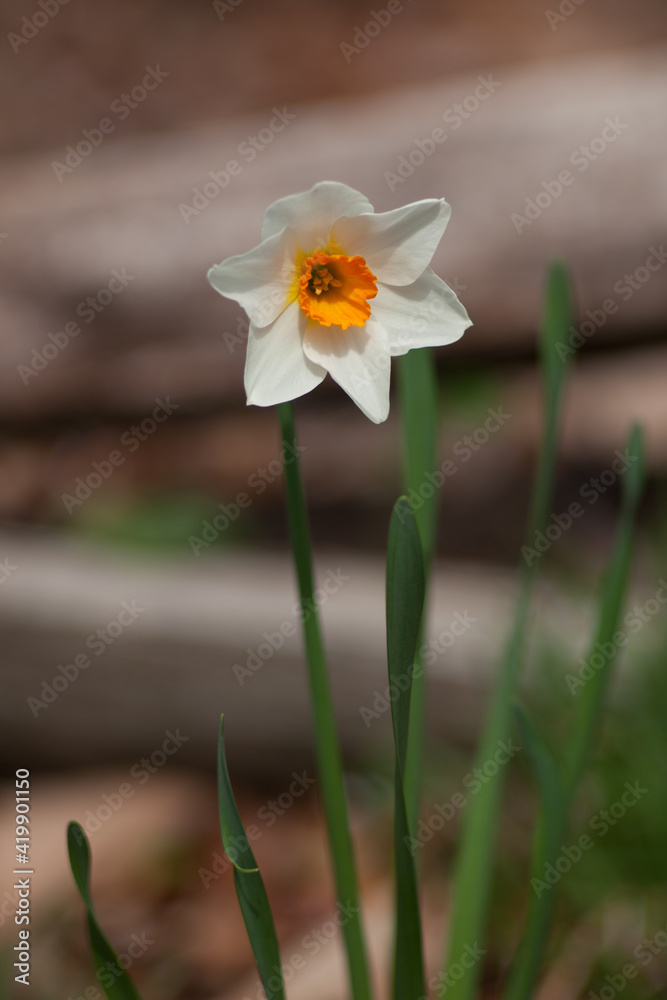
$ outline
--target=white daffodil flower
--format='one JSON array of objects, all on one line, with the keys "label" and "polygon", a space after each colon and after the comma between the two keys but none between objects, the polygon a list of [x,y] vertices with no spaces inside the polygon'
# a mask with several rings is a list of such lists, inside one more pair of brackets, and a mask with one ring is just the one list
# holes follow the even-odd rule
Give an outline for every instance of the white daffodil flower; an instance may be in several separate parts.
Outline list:
[{"label": "white daffodil flower", "polygon": [[208,280],[220,294],[237,302],[247,312],[250,322],[244,381],[248,404],[267,406],[295,399],[316,387],[328,372],[370,419],[378,424],[388,417],[391,358],[414,348],[445,345],[457,341],[472,323],[455,294],[428,266],[449,220],[451,208],[443,199],[428,199],[379,214],[362,194],[343,184],[329,181],[316,184],[311,190],[282,198],[266,209],[259,246],[244,254],[234,256],[209,269]]}]

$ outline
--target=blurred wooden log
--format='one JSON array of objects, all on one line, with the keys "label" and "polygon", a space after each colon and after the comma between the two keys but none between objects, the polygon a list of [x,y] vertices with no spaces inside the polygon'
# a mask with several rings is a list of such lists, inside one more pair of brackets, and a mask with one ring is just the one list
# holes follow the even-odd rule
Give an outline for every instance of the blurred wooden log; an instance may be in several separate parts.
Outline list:
[{"label": "blurred wooden log", "polygon": [[[241,158],[238,145],[269,123],[273,111],[186,133],[108,140],[59,183],[51,166],[66,154],[60,149],[0,164],[3,269],[0,278],[0,418],[144,409],[157,396],[170,392],[183,403],[241,398],[242,344],[231,352],[229,344],[238,331],[239,311],[212,292],[204,279],[207,266],[257,243],[262,213],[271,200],[330,176],[365,190],[380,211],[425,196],[446,196],[453,206],[453,218],[434,265],[459,290],[476,324],[449,357],[499,351],[500,345],[531,349],[539,317],[545,267],[554,254],[566,258],[575,272],[582,307],[595,310],[612,297],[619,307],[595,339],[600,342],[662,331],[664,310],[664,277],[654,275],[625,301],[613,285],[644,264],[652,246],[660,247],[667,221],[664,166],[667,155],[666,97],[663,85],[664,48],[520,69],[503,66],[485,76],[490,96],[481,102],[474,97],[479,77],[466,77],[343,103],[288,107],[296,117],[186,225],[180,210],[230,159]],[[17,370],[77,316],[78,305],[107,286],[113,269],[124,269],[133,279],[89,325],[79,321],[83,331],[26,383]],[[435,128],[444,128],[448,138],[402,183],[388,182],[403,157],[419,162],[418,141],[426,140]],[[581,145],[588,146],[607,128],[608,146],[582,170],[569,159]],[[538,196],[550,205],[519,233],[511,218]],[[443,114],[465,101],[473,110],[457,129]],[[543,185],[557,191],[559,172],[569,168],[574,179],[556,198]],[[616,138],[605,122],[619,121]]]},{"label": "blurred wooden log", "polygon": [[[225,712],[234,765],[256,773],[284,766],[299,767],[312,759],[311,721],[292,570],[288,559],[244,553],[183,558],[139,559],[48,536],[28,537],[17,534],[0,538],[0,553],[14,569],[2,585],[2,699],[0,705],[0,754],[20,766],[137,759],[159,746],[170,729],[188,737],[178,762],[213,765],[220,712]],[[391,736],[385,657],[384,614],[384,568],[381,562],[348,553],[324,554],[318,566],[318,584],[337,715],[346,754],[353,759],[387,746]],[[473,739],[483,713],[482,693],[496,668],[499,648],[509,626],[513,605],[514,575],[487,567],[450,566],[436,573],[429,633],[434,642],[429,673],[433,690],[429,706],[431,732],[468,745]],[[565,600],[547,588],[542,594],[546,612],[541,625],[557,646],[580,656],[591,624],[586,602]]]},{"label": "blurred wooden log", "polygon": [[[142,499],[186,490],[212,508],[219,502],[228,503],[244,490],[253,496],[253,510],[246,515],[250,526],[283,524],[284,485],[281,475],[273,476],[267,470],[279,468],[279,432],[274,412],[261,408],[196,415],[182,406],[132,453],[121,442],[127,431],[151,412],[114,415],[73,431],[66,423],[25,422],[22,427],[25,439],[0,442],[0,519],[23,520],[28,512],[43,522],[69,523],[62,497],[75,489],[78,476],[85,478],[118,448],[124,461],[90,498],[90,508],[118,508]],[[449,555],[454,536],[458,542],[454,552],[468,558],[513,557],[522,538],[524,509],[529,493],[529,481],[541,440],[542,383],[533,363],[504,368],[502,377],[465,407],[448,407],[442,420],[440,462],[455,462],[458,474],[448,478],[442,494],[443,517],[456,522],[455,537],[443,521],[442,540]],[[649,346],[621,352],[591,353],[579,358],[569,377],[562,424],[560,481],[564,495],[574,499],[583,480],[608,468],[634,420],[640,420],[647,433],[649,470],[659,478],[667,468],[667,348]],[[374,427],[340,390],[336,398],[322,401],[317,393],[300,403],[299,433],[308,494],[326,538],[334,539],[343,506],[356,505],[355,517],[346,519],[344,545],[374,547],[384,544],[384,526],[378,525],[374,512],[380,505],[386,510],[400,490],[397,443],[400,432],[398,406],[394,404],[387,423]],[[509,417],[470,462],[462,460],[462,444],[467,436],[482,433],[489,409]],[[614,513],[614,490],[606,497],[604,514],[597,508],[597,526],[604,530]],[[445,379],[444,396],[457,391],[455,374]],[[260,496],[248,486],[260,476],[264,487]],[[492,525],[501,518],[505,527],[502,540]],[[491,496],[495,514],[489,518]]]}]

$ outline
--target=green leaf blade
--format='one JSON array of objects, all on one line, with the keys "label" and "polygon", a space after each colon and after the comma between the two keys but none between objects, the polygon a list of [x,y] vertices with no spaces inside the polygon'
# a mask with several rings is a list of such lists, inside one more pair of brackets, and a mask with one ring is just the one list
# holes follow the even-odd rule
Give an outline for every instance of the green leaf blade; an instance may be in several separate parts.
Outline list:
[{"label": "green leaf blade", "polygon": [[618,630],[629,584],[634,546],[636,516],[645,481],[645,447],[642,427],[635,423],[629,432],[625,453],[630,463],[622,481],[622,502],[614,545],[600,592],[597,628],[590,648],[589,659],[597,648],[613,648],[602,668],[583,686],[583,690],[574,692],[578,710],[566,765],[567,792],[570,802],[574,796],[591,748],[612,669],[618,654],[614,636]]},{"label": "green leaf blade", "polygon": [[[413,501],[422,548],[424,570],[428,583],[429,571],[435,555],[438,512],[438,492],[434,490],[423,495],[423,483],[430,485],[429,477],[438,468],[439,440],[439,401],[438,380],[433,351],[428,348],[412,349],[397,359],[398,384],[401,410],[403,458],[403,490]],[[413,679],[411,698],[411,717],[404,777],[404,786],[408,819],[412,832],[417,828],[421,795],[426,689],[425,671],[421,670]]]},{"label": "green leaf blade", "polygon": [[541,334],[539,341],[540,361],[548,395],[557,394],[566,376],[567,365],[575,353],[575,348],[570,345],[570,337],[573,312],[573,303],[570,281],[566,265],[561,260],[553,260],[549,267],[544,301]]},{"label": "green leaf blade", "polygon": [[[89,841],[83,828],[77,822],[69,822],[67,830],[67,842],[70,865],[76,884],[87,911],[87,921],[92,952],[97,974],[108,1000],[141,1000],[139,995],[127,971],[120,963],[116,953],[99,926],[93,907],[90,889],[91,854]],[[106,975],[102,976],[99,970],[106,970]],[[110,975],[113,975],[113,981],[109,982]]]},{"label": "green leaf blade", "polygon": [[285,990],[278,942],[267,893],[236,805],[228,770],[224,747],[224,720],[221,716],[218,749],[218,790],[221,833],[224,848],[234,867],[234,879],[238,900],[267,1000],[285,1000]]},{"label": "green leaf blade", "polygon": [[401,691],[401,696],[392,701],[392,715],[396,748],[402,775],[405,769],[408,741],[411,684],[422,621],[425,593],[425,580],[420,541],[414,510],[406,498],[402,496],[394,506],[390,526],[387,555],[387,647],[389,682]]},{"label": "green leaf blade", "polygon": [[[527,750],[536,774],[541,804],[540,812],[534,836],[531,887],[533,880],[541,878],[549,862],[557,858],[566,809],[565,792],[559,766],[553,753],[525,709],[518,704],[514,707],[521,739]],[[533,893],[530,898],[525,924],[525,929],[508,983],[505,1000],[516,1000],[520,997],[531,997],[548,940],[556,895],[552,892],[542,892],[539,896]]]},{"label": "green leaf blade", "polygon": [[564,790],[560,770],[554,754],[525,708],[517,702],[514,708],[521,739],[527,750],[536,775],[543,809],[547,843],[552,832],[558,830],[564,804]]},{"label": "green leaf blade", "polygon": [[568,271],[562,262],[554,261],[550,266],[547,277],[542,323],[538,345],[544,395],[544,429],[529,517],[528,534],[528,544],[546,523],[549,516],[557,456],[559,415],[566,378],[575,349],[569,344],[573,319],[573,298]]},{"label": "green leaf blade", "polygon": [[[458,962],[467,948],[478,947],[484,952],[488,909],[491,892],[496,839],[502,795],[502,778],[487,783],[469,803],[463,819],[462,840],[454,878],[454,900],[444,973],[449,963]],[[574,350],[565,351],[559,345],[568,346],[572,319],[572,295],[567,270],[561,262],[554,261],[548,272],[539,345],[539,351],[544,387],[544,409],[542,441],[531,499],[525,544],[530,547],[537,533],[544,530],[550,513],[556,469],[559,418],[569,355]],[[530,565],[522,563],[519,584],[519,592],[513,624],[504,647],[476,762],[481,768],[494,753],[499,742],[508,739],[511,727],[512,706],[524,656],[528,618],[534,585],[540,561],[535,559]],[[475,963],[449,988],[448,1000],[473,1000],[476,994],[481,972],[479,963]]]},{"label": "green leaf blade", "polygon": [[[569,740],[563,779],[552,776],[552,781],[559,783],[560,808],[544,796],[537,825],[537,850],[533,867],[533,878],[540,878],[548,863],[555,864],[561,840],[568,830],[568,818],[591,751],[612,669],[618,651],[613,639],[619,628],[629,582],[634,542],[634,530],[638,505],[642,494],[645,474],[645,451],[643,433],[640,425],[632,425],[625,453],[630,463],[622,484],[622,504],[615,540],[600,593],[597,625],[590,647],[589,659],[595,650],[611,648],[611,653],[600,670],[581,689],[572,691],[577,700],[572,736]],[[557,894],[553,891],[531,896],[525,927],[504,996],[506,1000],[528,1000],[532,997],[546,951]],[[545,763],[542,759],[541,767],[544,776]]]}]

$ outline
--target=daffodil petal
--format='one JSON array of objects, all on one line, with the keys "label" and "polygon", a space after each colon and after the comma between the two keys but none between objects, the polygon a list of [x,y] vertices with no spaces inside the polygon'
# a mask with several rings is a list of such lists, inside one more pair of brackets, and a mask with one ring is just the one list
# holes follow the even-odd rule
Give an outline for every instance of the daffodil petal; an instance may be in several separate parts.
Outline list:
[{"label": "daffodil petal", "polygon": [[460,339],[466,329],[472,325],[466,311],[451,288],[429,267],[415,282],[408,286],[393,287],[389,285],[378,284],[378,293],[372,304],[372,315],[386,330],[389,336],[390,351],[393,356],[402,355],[411,349],[429,346],[433,347],[451,344]]},{"label": "daffodil petal", "polygon": [[351,326],[345,331],[336,326],[324,327],[312,322],[308,324],[303,343],[303,349],[310,361],[326,370],[352,399],[367,417],[377,424],[386,420],[389,412],[389,395],[391,360],[388,335],[381,325],[370,318],[364,327]]},{"label": "daffodil petal", "polygon": [[442,199],[427,199],[385,213],[367,214],[341,218],[333,226],[332,237],[349,254],[353,253],[364,257],[368,266],[382,283],[401,286],[411,284],[422,274],[431,261],[436,248],[443,234],[451,213],[450,206]]},{"label": "daffodil petal", "polygon": [[303,251],[307,254],[327,245],[333,224],[342,216],[355,216],[361,213],[373,213],[373,206],[362,194],[342,183],[330,181],[325,181],[317,184],[310,190],[282,198],[272,204],[266,211],[262,227],[262,240],[278,233],[287,226],[295,230]]},{"label": "daffodil petal", "polygon": [[258,329],[250,325],[244,379],[248,405],[269,406],[297,398],[315,388],[325,377],[326,371],[307,358],[302,347],[303,337],[308,320],[296,301],[290,304],[271,325]]},{"label": "daffodil petal", "polygon": [[269,238],[247,253],[231,257],[209,269],[208,280],[220,294],[237,302],[247,313],[252,324],[258,328],[268,326],[284,310],[289,301],[289,291],[293,281],[299,248],[295,232],[288,228]]}]

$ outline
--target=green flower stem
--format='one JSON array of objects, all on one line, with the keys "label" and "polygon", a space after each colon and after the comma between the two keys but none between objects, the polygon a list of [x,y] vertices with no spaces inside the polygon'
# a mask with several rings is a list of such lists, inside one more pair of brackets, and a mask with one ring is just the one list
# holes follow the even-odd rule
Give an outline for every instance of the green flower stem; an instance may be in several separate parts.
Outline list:
[{"label": "green flower stem", "polygon": [[287,491],[288,519],[302,610],[304,637],[314,719],[317,760],[338,901],[351,915],[342,926],[353,1000],[371,1000],[371,990],[366,949],[361,921],[355,865],[346,801],[341,753],[337,737],[331,692],[317,607],[314,597],[314,579],[308,517],[298,457],[293,407],[290,402],[278,406],[281,426]]},{"label": "green flower stem", "polygon": [[[398,359],[398,382],[403,432],[403,490],[412,500],[418,530],[421,544],[427,600],[430,569],[434,556],[438,505],[436,489],[424,498],[419,490],[425,482],[430,485],[425,476],[437,469],[439,429],[437,376],[432,351],[427,348],[410,351]],[[423,660],[417,651],[414,662],[417,668],[413,675],[407,750],[404,773],[404,789],[409,828],[414,837],[419,818],[423,764],[426,696],[426,680]],[[422,636],[425,626],[425,619],[422,625]]]}]

